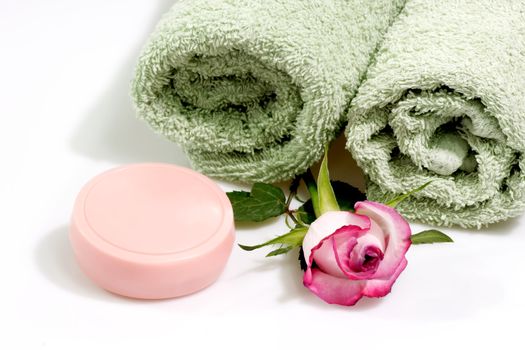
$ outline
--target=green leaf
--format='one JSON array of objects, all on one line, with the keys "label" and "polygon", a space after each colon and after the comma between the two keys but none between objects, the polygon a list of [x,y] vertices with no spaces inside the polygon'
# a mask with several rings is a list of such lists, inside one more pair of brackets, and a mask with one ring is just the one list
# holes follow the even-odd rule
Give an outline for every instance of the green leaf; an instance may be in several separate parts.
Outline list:
[{"label": "green leaf", "polygon": [[341,210],[350,211],[354,209],[355,203],[359,201],[363,201],[367,199],[365,194],[355,187],[347,183],[340,181],[332,181],[332,186],[338,202],[339,206]]},{"label": "green leaf", "polygon": [[400,203],[412,195],[418,192],[419,192],[428,186],[432,181],[429,181],[421,186],[406,193],[394,198],[386,203],[385,204],[389,206],[394,208]]},{"label": "green leaf", "polygon": [[[250,246],[238,244],[240,248],[247,251],[251,251],[257,249],[267,246],[280,244],[292,247],[289,250],[293,249],[294,247],[301,246],[304,238],[309,228],[303,227],[299,227],[293,229],[289,232],[283,235],[277,237],[273,239],[258,245]],[[272,255],[278,255],[277,253]]]},{"label": "green leaf", "polygon": [[269,257],[284,254],[288,253],[288,252],[294,248],[293,246],[284,246],[284,247],[274,250],[267,254],[266,257]]},{"label": "green leaf", "polygon": [[326,145],[323,159],[320,168],[317,181],[317,187],[319,199],[319,209],[320,215],[315,215],[318,217],[323,214],[330,211],[339,211],[340,209],[333,189],[331,184],[328,167],[328,145]]},{"label": "green leaf", "polygon": [[233,207],[234,217],[236,221],[252,221],[256,222],[263,221],[269,218],[281,215],[286,212],[286,201],[284,193],[280,188],[269,184],[261,183],[255,183],[252,188],[251,193],[243,191],[238,191],[228,192],[227,195]]},{"label": "green leaf", "polygon": [[426,244],[433,243],[450,242],[454,242],[449,236],[442,232],[434,229],[429,230],[425,230],[411,236],[412,244]]},{"label": "green leaf", "polygon": [[[340,209],[346,211],[352,211],[356,202],[366,200],[366,195],[356,188],[347,183],[340,181],[331,181],[331,184],[338,202]],[[298,209],[299,216],[302,221],[307,224],[311,224],[316,218],[313,208],[311,200],[308,200],[300,207]]]}]

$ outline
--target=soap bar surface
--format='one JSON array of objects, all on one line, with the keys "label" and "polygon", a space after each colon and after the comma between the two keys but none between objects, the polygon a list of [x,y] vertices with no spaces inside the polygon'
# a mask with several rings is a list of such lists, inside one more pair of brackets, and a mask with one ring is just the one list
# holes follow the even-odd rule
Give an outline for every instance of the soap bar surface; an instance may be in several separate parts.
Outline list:
[{"label": "soap bar surface", "polygon": [[129,164],[110,170],[97,176],[85,185],[78,195],[73,212],[70,230],[70,240],[81,268],[94,282],[111,292],[134,298],[157,299],[176,297],[197,291],[213,283],[221,273],[231,252],[234,239],[234,228],[232,208],[226,195],[215,183],[206,177],[189,169],[167,164]]}]

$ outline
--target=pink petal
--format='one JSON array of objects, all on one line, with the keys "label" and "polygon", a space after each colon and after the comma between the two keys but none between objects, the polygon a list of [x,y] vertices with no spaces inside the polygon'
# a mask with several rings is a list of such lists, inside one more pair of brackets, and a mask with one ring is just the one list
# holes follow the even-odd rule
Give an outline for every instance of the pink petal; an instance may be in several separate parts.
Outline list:
[{"label": "pink petal", "polygon": [[[311,253],[307,262],[308,266],[312,266],[314,261],[321,270],[331,275],[338,277],[346,278],[345,274],[341,267],[340,263],[337,258],[337,250],[340,250],[342,255],[348,256],[352,250],[357,244],[357,238],[366,233],[366,231],[355,225],[347,225],[338,229],[332,234],[321,240],[315,247],[311,249]],[[335,249],[336,253],[334,254]]]},{"label": "pink petal", "polygon": [[369,243],[377,246],[384,252],[386,244],[386,238],[384,233],[380,226],[374,221],[369,218],[370,222],[370,227],[368,232],[366,236],[361,237],[358,241],[358,246],[363,246]]},{"label": "pink petal", "polygon": [[396,269],[393,275],[388,279],[383,280],[379,279],[366,281],[367,283],[363,291],[363,295],[370,297],[382,297],[390,293],[392,286],[395,282],[398,277],[407,265],[407,261],[404,257],[401,262]]},{"label": "pink petal", "polygon": [[374,275],[377,269],[378,268],[366,271],[360,270],[362,264],[361,253],[364,253],[364,250],[369,247],[375,247],[380,251],[381,259],[383,256],[380,246],[380,242],[373,236],[368,234],[368,231],[361,230],[364,231],[353,241],[351,245],[347,244],[348,239],[347,235],[342,234],[332,235],[332,256],[335,257],[335,261],[339,270],[348,278],[352,280],[368,279]]},{"label": "pink petal", "polygon": [[[357,273],[362,274],[373,275],[376,271],[379,263],[383,258],[384,255],[382,251],[378,246],[378,245],[371,242],[362,243],[358,242],[356,246],[352,251],[350,255],[348,264],[352,271],[356,271]],[[367,238],[371,236],[366,235],[362,238]]]},{"label": "pink petal", "polygon": [[404,258],[407,251],[411,244],[410,236],[412,232],[407,221],[394,209],[383,204],[369,201],[357,202],[355,206],[356,213],[367,216],[381,228],[385,236],[386,247],[384,251],[384,257],[372,279],[389,279],[394,274]]},{"label": "pink petal", "polygon": [[308,268],[307,273],[305,273],[303,280],[303,284],[315,294],[329,304],[337,304],[347,306],[353,306],[363,295],[363,290],[365,287],[367,282],[363,280],[359,281],[354,281],[343,278],[332,276],[316,268]]},{"label": "pink petal", "polygon": [[308,263],[311,251],[315,247],[325,238],[333,234],[338,229],[344,226],[353,225],[363,228],[369,228],[371,224],[369,218],[364,216],[345,211],[336,211],[332,212],[328,212],[322,215],[311,224],[308,231],[303,240],[303,249],[305,261]]}]

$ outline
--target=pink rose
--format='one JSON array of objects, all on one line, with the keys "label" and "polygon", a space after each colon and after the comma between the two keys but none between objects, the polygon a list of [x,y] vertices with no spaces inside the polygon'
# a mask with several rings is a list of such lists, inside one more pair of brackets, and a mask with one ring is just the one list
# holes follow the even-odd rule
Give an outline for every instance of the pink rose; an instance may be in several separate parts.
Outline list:
[{"label": "pink rose", "polygon": [[411,232],[409,225],[403,217],[394,209],[383,204],[369,201],[355,203],[355,213],[344,211],[330,211],[325,213],[312,223],[303,241],[303,248],[307,269],[303,278],[304,285],[323,300],[330,304],[353,305],[363,296],[372,297],[382,297],[388,294],[397,278],[407,265],[405,255],[411,244],[410,236]]}]

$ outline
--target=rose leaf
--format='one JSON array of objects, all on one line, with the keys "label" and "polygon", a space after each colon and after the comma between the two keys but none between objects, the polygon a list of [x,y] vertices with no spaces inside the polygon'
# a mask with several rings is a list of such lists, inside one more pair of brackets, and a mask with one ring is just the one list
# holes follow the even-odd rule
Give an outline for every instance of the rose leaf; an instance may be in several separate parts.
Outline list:
[{"label": "rose leaf", "polygon": [[425,244],[438,243],[453,242],[452,238],[440,231],[434,229],[422,231],[416,234],[411,235],[412,244]]},{"label": "rose leaf", "polygon": [[284,193],[280,188],[269,184],[261,183],[255,183],[252,188],[251,192],[239,191],[228,192],[227,195],[233,207],[234,217],[236,221],[249,221],[258,222],[263,221],[269,218],[278,216],[286,212],[286,201]]},{"label": "rose leaf", "polygon": [[284,246],[282,247],[272,251],[265,256],[268,257],[275,256],[287,253],[294,248],[293,246]]},{"label": "rose leaf", "polygon": [[317,190],[319,201],[319,211],[316,216],[318,217],[326,212],[331,211],[339,211],[340,209],[334,190],[331,183],[330,178],[328,167],[328,145],[326,145],[323,160],[322,160],[317,180]]},{"label": "rose leaf", "polygon": [[412,195],[425,189],[432,181],[430,181],[406,193],[396,197],[386,203],[385,204],[393,208],[394,208],[400,203]]},{"label": "rose leaf", "polygon": [[277,237],[261,244],[250,246],[239,244],[239,247],[246,251],[250,251],[271,245],[282,245],[284,246],[269,253],[267,256],[272,256],[286,253],[287,252],[296,247],[301,246],[305,235],[306,235],[308,228],[304,227],[299,227],[293,229],[289,232],[283,235]]}]

